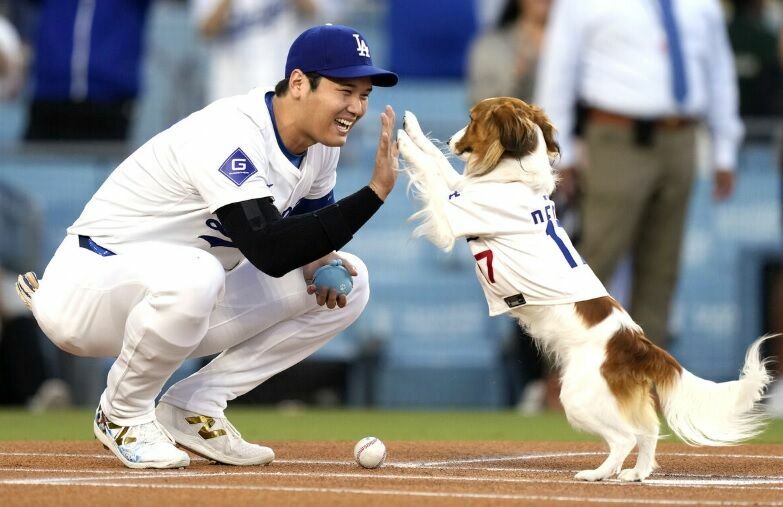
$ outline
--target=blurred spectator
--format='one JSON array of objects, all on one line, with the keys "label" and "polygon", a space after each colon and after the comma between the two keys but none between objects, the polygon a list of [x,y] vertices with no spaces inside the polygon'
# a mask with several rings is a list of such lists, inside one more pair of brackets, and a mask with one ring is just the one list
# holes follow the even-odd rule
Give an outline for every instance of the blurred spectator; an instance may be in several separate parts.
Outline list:
[{"label": "blurred spectator", "polygon": [[[735,61],[739,83],[740,110],[742,117],[775,117],[780,118],[783,113],[783,35],[783,26],[780,34],[776,34],[767,19],[764,0],[732,0],[733,17],[728,26],[729,37],[735,54]],[[783,271],[779,268],[774,280],[771,297],[768,305],[770,331],[783,333]],[[783,383],[779,379],[770,389],[766,407],[770,414],[777,417],[783,417]],[[771,354],[777,358],[777,378],[783,377],[783,338],[777,338],[770,343]],[[781,163],[783,165],[783,153],[780,153]]]},{"label": "blurred spectator", "polygon": [[[33,395],[44,380],[44,362],[37,335],[37,324],[29,316],[24,307],[17,304],[15,295],[11,289],[15,276],[3,268],[7,261],[4,255],[0,260],[0,404],[23,405]],[[4,16],[0,9],[0,101],[12,99],[18,94],[22,87],[24,74],[24,60],[22,44],[15,28]],[[11,212],[7,207],[17,204],[9,193],[10,189],[0,186],[0,228],[6,236],[10,236],[8,229]]]},{"label": "blurred spectator", "polygon": [[741,116],[773,116],[783,114],[783,71],[779,64],[777,34],[769,25],[765,15],[765,0],[732,0],[734,12],[728,27],[729,36],[734,53],[739,85],[740,109]]},{"label": "blurred spectator", "polygon": [[308,26],[328,22],[335,23],[340,12],[338,0],[193,0],[193,14],[201,35],[209,42],[209,66],[207,82],[207,100],[211,102],[217,99],[245,93],[253,87],[276,84],[284,70],[287,49],[299,33]]},{"label": "blurred spectator", "polygon": [[12,24],[3,16],[3,12],[0,10],[0,100],[7,100],[16,97],[21,90],[24,79],[24,67],[25,61],[23,48],[18,33]]},{"label": "blurred spectator", "polygon": [[[533,98],[539,53],[552,0],[507,0],[495,28],[480,34],[471,44],[468,62],[468,94],[471,106],[477,102],[486,98],[500,96],[512,96],[530,102]],[[546,408],[558,408],[558,380],[530,337],[515,322],[512,326],[512,340],[509,344],[508,355],[515,358],[516,362],[510,369],[519,373],[519,397],[516,408],[522,413],[534,413]],[[512,392],[515,387],[512,381]]]},{"label": "blurred spectator", "polygon": [[479,33],[495,27],[498,23],[500,18],[508,3],[508,0],[474,0],[474,7],[476,12],[477,22]]},{"label": "blurred spectator", "polygon": [[0,227],[4,240],[0,247],[0,405],[23,405],[37,398],[51,370],[41,347],[42,336],[37,324],[25,307],[18,299],[13,288],[18,268],[35,261],[39,234],[37,209],[28,195],[0,181]]},{"label": "blurred spectator", "polygon": [[530,102],[533,95],[539,51],[545,30],[551,0],[508,0],[495,29],[483,33],[471,44],[468,63],[469,83],[469,97],[472,104],[489,97],[504,96],[512,96]]},{"label": "blurred spectator", "polygon": [[[772,343],[772,351],[777,369],[777,379],[768,392],[767,406],[768,411],[773,417],[783,418],[783,336],[778,336]],[[783,333],[783,259],[780,264],[773,286],[773,291],[768,309],[771,319],[771,332]],[[779,28],[777,45],[779,70],[783,71],[783,24]],[[781,179],[783,183],[783,142],[779,139],[779,156],[778,161]],[[783,185],[781,185],[781,195],[783,195]],[[780,210],[783,212],[783,205]]]},{"label": "blurred spectator", "polygon": [[30,401],[45,381],[48,369],[40,344],[38,325],[23,305],[19,304],[13,289],[15,282],[16,274],[0,267],[0,405],[24,405]]},{"label": "blurred spectator", "polygon": [[0,0],[0,9],[11,22],[18,33],[22,43],[27,48],[31,48],[35,38],[38,8],[37,3],[41,0]]},{"label": "blurred spectator", "polygon": [[142,46],[147,15],[152,0],[26,0],[40,4],[34,64],[34,87],[25,139],[32,140],[126,140],[140,86]]},{"label": "blurred spectator", "polygon": [[560,164],[561,188],[567,197],[575,194],[573,135],[576,104],[579,99],[586,104],[584,137],[588,167],[579,172],[582,222],[580,253],[605,284],[611,280],[619,261],[630,252],[632,281],[630,313],[653,341],[662,346],[669,345],[668,315],[679,269],[680,249],[691,186],[695,176],[697,128],[705,120],[711,134],[714,175],[714,197],[722,201],[731,195],[734,185],[734,168],[743,128],[738,115],[736,77],[721,6],[718,0],[628,0],[608,3],[602,0],[555,0],[541,55],[536,97],[558,129],[562,153]]}]

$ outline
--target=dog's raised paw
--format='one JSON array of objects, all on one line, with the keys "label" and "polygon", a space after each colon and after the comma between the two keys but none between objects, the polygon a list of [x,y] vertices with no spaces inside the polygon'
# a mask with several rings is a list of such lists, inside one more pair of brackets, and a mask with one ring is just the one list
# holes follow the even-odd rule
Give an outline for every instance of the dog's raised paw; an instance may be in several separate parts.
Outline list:
[{"label": "dog's raised paw", "polygon": [[413,117],[415,121],[415,117],[412,112],[408,111],[405,111],[403,115],[403,127],[406,131],[411,126],[411,122],[410,118]]}]

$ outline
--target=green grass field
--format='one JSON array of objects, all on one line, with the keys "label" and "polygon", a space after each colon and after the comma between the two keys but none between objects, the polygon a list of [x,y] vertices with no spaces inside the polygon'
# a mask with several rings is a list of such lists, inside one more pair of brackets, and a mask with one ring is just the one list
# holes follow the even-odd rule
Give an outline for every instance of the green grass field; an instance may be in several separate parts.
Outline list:
[{"label": "green grass field", "polygon": [[[549,413],[533,416],[523,416],[510,411],[439,411],[435,412],[363,410],[324,410],[308,409],[286,410],[270,408],[235,408],[226,413],[247,439],[267,441],[284,440],[325,441],[334,440],[355,440],[367,435],[374,435],[387,440],[445,440],[574,441],[596,441],[595,437],[571,429],[562,413]],[[93,411],[86,409],[48,412],[36,415],[22,409],[0,410],[0,440],[89,440],[93,438],[91,426]],[[783,443],[783,419],[771,420],[768,428],[753,443]],[[665,441],[676,441],[670,437]]]}]

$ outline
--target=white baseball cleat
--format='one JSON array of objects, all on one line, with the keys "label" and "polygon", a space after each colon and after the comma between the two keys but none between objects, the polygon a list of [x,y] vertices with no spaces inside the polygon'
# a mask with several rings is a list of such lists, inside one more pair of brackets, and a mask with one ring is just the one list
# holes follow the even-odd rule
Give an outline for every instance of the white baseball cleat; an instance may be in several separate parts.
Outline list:
[{"label": "white baseball cleat", "polygon": [[170,432],[177,444],[197,454],[214,461],[225,464],[238,465],[265,465],[271,463],[275,457],[274,451],[270,448],[250,443],[244,440],[236,428],[225,418],[210,417],[187,411],[166,403],[160,402],[155,410],[158,421]]},{"label": "white baseball cleat", "polygon": [[172,438],[157,421],[131,426],[121,426],[110,422],[99,405],[95,416],[93,428],[96,438],[122,461],[124,465],[130,468],[174,468],[185,467],[190,464],[190,458],[187,453],[177,448]]}]

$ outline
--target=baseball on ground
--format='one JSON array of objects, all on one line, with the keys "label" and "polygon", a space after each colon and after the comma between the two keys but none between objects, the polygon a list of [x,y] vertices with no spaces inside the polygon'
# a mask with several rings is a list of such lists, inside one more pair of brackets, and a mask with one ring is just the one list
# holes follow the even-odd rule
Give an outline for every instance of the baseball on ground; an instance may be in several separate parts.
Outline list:
[{"label": "baseball on ground", "polygon": [[354,448],[354,456],[358,464],[365,468],[372,469],[380,467],[383,464],[386,457],[386,448],[382,441],[375,437],[365,437],[358,442]]}]

